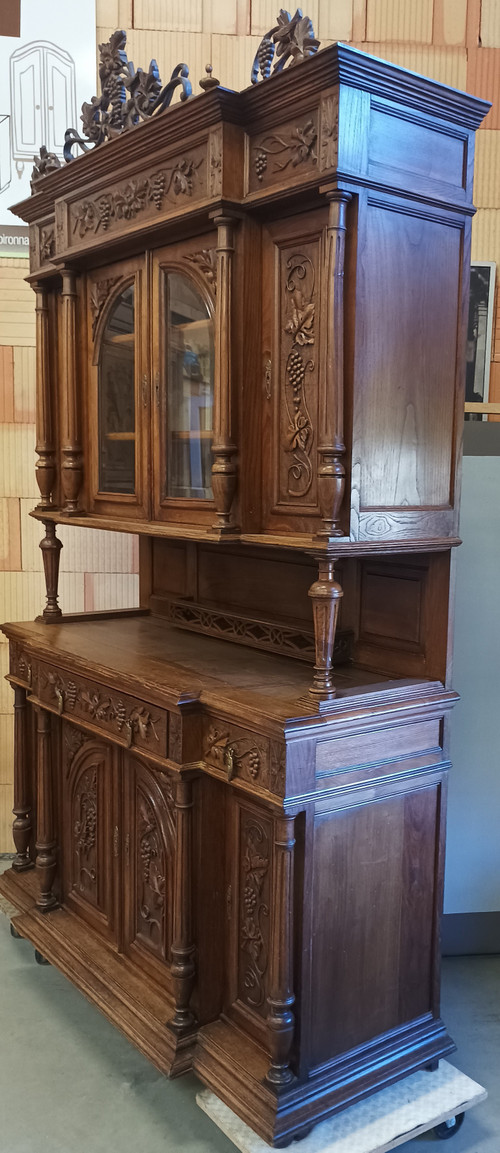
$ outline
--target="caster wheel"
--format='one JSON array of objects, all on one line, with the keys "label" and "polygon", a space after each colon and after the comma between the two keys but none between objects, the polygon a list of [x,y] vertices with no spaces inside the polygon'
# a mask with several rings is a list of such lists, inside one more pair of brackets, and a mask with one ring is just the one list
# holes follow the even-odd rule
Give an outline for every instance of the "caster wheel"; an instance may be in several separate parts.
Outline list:
[{"label": "caster wheel", "polygon": [[438,1125],[434,1129],[434,1134],[440,1139],[445,1140],[454,1136],[462,1126],[465,1114],[461,1113]]},{"label": "caster wheel", "polygon": [[11,936],[15,939],[18,940],[22,939],[20,934],[16,929],[12,923],[10,923],[10,932]]},{"label": "caster wheel", "polygon": [[36,948],[35,950],[35,960],[38,965],[43,965],[45,966],[50,965],[50,962],[45,958],[43,956]]}]

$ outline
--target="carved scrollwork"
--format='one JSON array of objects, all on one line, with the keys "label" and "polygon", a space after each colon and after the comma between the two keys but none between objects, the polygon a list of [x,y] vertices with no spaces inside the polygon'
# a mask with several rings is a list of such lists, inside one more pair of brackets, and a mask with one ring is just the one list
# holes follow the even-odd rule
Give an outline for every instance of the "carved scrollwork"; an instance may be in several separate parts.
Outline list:
[{"label": "carved scrollwork", "polygon": [[89,232],[97,233],[101,229],[106,232],[112,221],[127,220],[133,219],[149,205],[153,204],[159,212],[166,197],[192,196],[197,171],[204,158],[197,159],[184,157],[180,159],[170,168],[166,168],[148,177],[133,179],[116,191],[105,193],[93,200],[87,200],[75,205],[73,219],[73,234],[77,231],[81,239]]},{"label": "carved scrollwork", "polygon": [[315,281],[314,267],[310,258],[302,253],[291,255],[287,261],[288,274],[285,283],[288,319],[285,324],[285,333],[292,340],[286,360],[285,400],[288,423],[286,438],[286,448],[293,458],[288,470],[288,494],[297,497],[304,497],[311,487],[313,472],[311,457],[314,435],[312,423],[306,400],[305,383],[306,374],[314,369],[314,360],[305,356],[302,349],[315,343],[314,323],[315,319],[315,305],[314,301]]},{"label": "carved scrollwork", "polygon": [[212,760],[218,766],[225,768],[229,782],[237,774],[243,770],[248,772],[252,780],[257,780],[261,767],[261,755],[258,746],[252,743],[251,738],[232,739],[229,730],[220,730],[211,725],[208,731],[204,755],[207,760]]},{"label": "carved scrollwork", "polygon": [[92,339],[94,339],[102,309],[109,295],[113,288],[119,281],[120,277],[110,277],[94,282],[91,289],[90,296],[90,306],[92,318]]},{"label": "carved scrollwork", "polygon": [[268,166],[268,157],[275,157],[273,164],[273,172],[284,171],[289,165],[296,167],[306,161],[317,162],[316,144],[317,140],[317,128],[314,120],[310,118],[302,125],[297,126],[287,135],[270,134],[263,137],[253,149],[254,153],[254,167],[258,179],[261,183]]},{"label": "carved scrollwork", "polygon": [[241,877],[240,947],[243,961],[240,982],[240,996],[254,1010],[264,1010],[266,996],[265,979],[268,963],[269,900],[269,878],[270,860],[269,839],[263,824],[254,817],[245,817],[242,826]]},{"label": "carved scrollwork", "polygon": [[217,253],[215,248],[210,249],[204,249],[187,255],[185,259],[196,268],[205,278],[213,294],[216,295],[217,287]]},{"label": "carved scrollwork", "polygon": [[[255,84],[260,78],[266,79],[271,75],[281,71],[289,61],[293,66],[317,52],[320,42],[315,38],[312,22],[309,17],[303,15],[302,11],[299,7],[293,17],[285,9],[280,9],[276,25],[266,33],[258,47],[253,63],[251,74],[251,82]],[[277,59],[273,66],[275,55]]]},{"label": "carved scrollwork", "polygon": [[169,82],[163,87],[155,59],[151,61],[147,72],[140,68],[136,69],[125,53],[126,32],[119,30],[112,34],[109,40],[99,46],[100,61],[99,68],[101,95],[93,97],[82,105],[81,120],[85,139],[73,128],[68,128],[65,134],[64,157],[67,163],[73,159],[72,149],[77,144],[84,152],[116,136],[169,107],[176,88],[181,87],[180,100],[187,100],[192,91],[187,64],[179,64],[173,71]]}]

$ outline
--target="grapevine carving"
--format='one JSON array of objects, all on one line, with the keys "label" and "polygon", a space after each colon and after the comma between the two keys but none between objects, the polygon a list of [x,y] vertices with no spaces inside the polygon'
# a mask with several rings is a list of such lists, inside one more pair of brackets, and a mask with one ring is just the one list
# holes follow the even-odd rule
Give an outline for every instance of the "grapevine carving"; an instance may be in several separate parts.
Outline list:
[{"label": "grapevine carving", "polygon": [[181,87],[180,100],[187,100],[192,91],[187,64],[180,64],[173,70],[170,81],[163,87],[156,60],[151,60],[147,73],[139,67],[136,71],[132,62],[128,60],[125,50],[126,36],[125,31],[119,30],[111,35],[109,41],[99,45],[99,76],[102,95],[92,97],[90,102],[83,102],[81,114],[84,140],[74,128],[67,128],[65,135],[64,158],[67,163],[74,159],[72,149],[76,144],[85,152],[117,136],[170,106],[175,88]]},{"label": "grapevine carving", "polygon": [[94,282],[90,294],[90,306],[92,317],[92,339],[94,339],[102,309],[112,289],[119,281],[120,277],[110,277]]},{"label": "grapevine carving", "polygon": [[51,260],[55,253],[55,226],[49,226],[40,230],[40,247],[39,254],[40,264],[43,264]]},{"label": "grapevine carving", "polygon": [[101,228],[104,232],[109,228],[111,221],[132,220],[152,203],[160,211],[164,198],[171,196],[176,197],[180,195],[191,196],[197,170],[203,161],[203,157],[197,159],[183,157],[170,168],[166,168],[150,176],[131,180],[116,192],[104,193],[95,200],[86,200],[76,206],[74,210],[73,232],[77,231],[81,239],[89,232],[97,233]]},{"label": "grapevine carving", "polygon": [[77,874],[76,881],[79,892],[94,900],[97,880],[96,859],[97,810],[97,767],[93,765],[80,775],[74,803],[74,813],[75,817],[73,827],[75,852],[77,860]]},{"label": "grapevine carving", "polygon": [[248,1005],[255,1009],[262,1009],[265,1004],[265,978],[268,962],[268,950],[267,941],[269,910],[268,901],[268,877],[270,862],[268,839],[263,825],[254,818],[246,818],[242,832],[241,882],[240,946],[244,959],[241,994]]},{"label": "grapevine carving", "polygon": [[269,156],[280,157],[273,162],[273,172],[284,171],[291,164],[293,168],[310,159],[313,163],[317,163],[317,155],[315,150],[317,139],[317,128],[313,120],[309,119],[304,125],[295,127],[288,136],[272,134],[265,136],[254,148],[254,165],[258,180],[261,182],[267,169]]},{"label": "grapevine carving", "polygon": [[77,706],[94,721],[114,724],[119,732],[124,734],[127,746],[130,747],[137,736],[147,742],[151,735],[158,743],[160,739],[156,727],[157,723],[144,705],[136,704],[132,708],[120,698],[115,699],[95,689],[79,686],[72,680],[66,681],[59,674],[51,670],[41,677],[42,686],[48,686],[57,703],[58,713],[73,712]]},{"label": "grapevine carving", "polygon": [[261,766],[261,759],[260,752],[257,746],[252,744],[251,739],[244,737],[232,741],[228,730],[221,731],[211,725],[208,731],[204,755],[207,760],[212,759],[216,765],[226,770],[229,782],[235,774],[247,770],[253,781],[257,779]]},{"label": "grapevine carving", "polygon": [[286,435],[286,450],[293,458],[288,470],[288,494],[295,497],[304,497],[309,490],[314,476],[311,457],[314,436],[312,423],[306,400],[305,385],[306,374],[314,370],[314,360],[305,357],[303,349],[315,344],[315,305],[314,301],[315,281],[314,267],[310,258],[302,253],[296,253],[287,259],[287,275],[285,283],[287,319],[284,332],[292,339],[286,362],[285,401],[288,424]]},{"label": "grapevine carving", "polygon": [[140,922],[139,933],[143,930],[151,943],[163,956],[164,952],[165,899],[166,889],[166,868],[165,853],[159,828],[151,804],[140,791],[138,797],[138,911]]},{"label": "grapevine carving", "polygon": [[336,100],[332,95],[323,100],[321,104],[320,133],[320,170],[324,171],[335,166],[337,162],[338,140],[338,120]]},{"label": "grapevine carving", "polygon": [[[285,9],[280,9],[276,25],[266,33],[258,47],[251,71],[251,83],[257,83],[259,78],[266,79],[271,75],[281,71],[288,62],[294,65],[314,54],[318,49],[320,42],[315,38],[312,22],[309,17],[305,17],[299,7],[293,17]],[[275,55],[277,59],[273,66]]]}]

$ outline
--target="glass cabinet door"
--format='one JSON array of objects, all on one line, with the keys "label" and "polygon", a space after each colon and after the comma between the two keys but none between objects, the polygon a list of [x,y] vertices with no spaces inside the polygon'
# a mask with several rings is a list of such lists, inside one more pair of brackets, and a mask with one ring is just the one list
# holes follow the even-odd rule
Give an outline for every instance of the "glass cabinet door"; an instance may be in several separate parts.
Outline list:
[{"label": "glass cabinet door", "polygon": [[182,260],[182,245],[158,255],[155,280],[156,298],[154,309],[153,342],[155,360],[155,514],[159,519],[207,524],[213,520],[212,463],[214,386],[214,334],[213,301],[205,286],[199,282]]},{"label": "glass cabinet door", "polygon": [[147,515],[147,496],[143,480],[143,443],[150,409],[149,380],[143,369],[143,344],[146,338],[141,317],[141,287],[142,269],[128,264],[97,272],[90,285],[90,307],[93,341],[92,382],[93,402],[90,406],[89,446],[92,465],[92,501],[95,511],[125,516]]}]

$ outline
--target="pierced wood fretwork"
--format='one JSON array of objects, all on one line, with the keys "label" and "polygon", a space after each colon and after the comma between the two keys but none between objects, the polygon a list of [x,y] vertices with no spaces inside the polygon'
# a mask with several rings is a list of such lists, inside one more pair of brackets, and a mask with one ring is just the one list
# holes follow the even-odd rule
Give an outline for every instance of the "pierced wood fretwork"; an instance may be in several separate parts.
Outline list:
[{"label": "pierced wood fretwork", "polygon": [[240,954],[238,992],[240,999],[247,1005],[262,1016],[266,1016],[267,976],[269,953],[270,871],[271,852],[270,847],[270,825],[242,810],[241,827],[239,949]]}]

